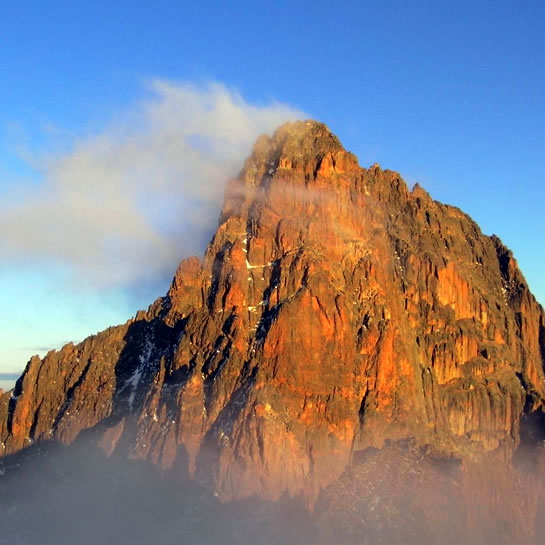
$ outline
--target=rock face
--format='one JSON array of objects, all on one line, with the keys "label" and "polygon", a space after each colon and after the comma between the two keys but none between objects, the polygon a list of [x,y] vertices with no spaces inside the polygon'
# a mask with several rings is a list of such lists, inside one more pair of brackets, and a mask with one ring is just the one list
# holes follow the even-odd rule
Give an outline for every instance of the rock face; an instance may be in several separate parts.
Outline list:
[{"label": "rock face", "polygon": [[510,467],[522,441],[530,449],[539,449],[545,385],[545,317],[511,255],[498,238],[483,235],[477,225],[459,209],[438,203],[417,185],[411,192],[398,174],[375,166],[365,170],[324,125],[314,122],[298,122],[280,127],[272,137],[260,137],[239,176],[228,184],[219,226],[201,261],[195,257],[181,262],[168,293],[127,323],[31,361],[13,391],[0,397],[0,437],[3,454],[14,454],[32,443],[56,440],[69,445],[84,430],[92,430],[97,444],[108,456],[121,450],[131,459],[149,461],[164,469],[182,466],[195,478],[209,484],[222,501],[257,495],[265,501],[300,495],[311,508],[324,490],[365,459],[370,450],[408,439],[418,451],[463,464],[493,453]]}]

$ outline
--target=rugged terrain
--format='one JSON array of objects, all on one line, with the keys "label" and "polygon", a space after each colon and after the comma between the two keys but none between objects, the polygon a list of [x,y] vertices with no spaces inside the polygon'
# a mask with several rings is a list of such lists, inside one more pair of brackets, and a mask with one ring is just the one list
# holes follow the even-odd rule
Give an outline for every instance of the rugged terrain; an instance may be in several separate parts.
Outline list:
[{"label": "rugged terrain", "polygon": [[375,165],[365,170],[322,123],[297,121],[259,139],[239,176],[228,184],[218,227],[202,260],[193,257],[180,263],[168,293],[131,320],[42,358],[32,357],[15,388],[0,397],[0,438],[5,470],[31,464],[32,453],[85,442],[86,448],[98,448],[105,460],[129,460],[164,475],[178,475],[223,507],[255,497],[265,505],[283,505],[296,497],[313,513],[306,535],[315,543],[497,543],[539,543],[544,477],[545,315],[529,289],[511,253],[496,236],[484,236],[477,225],[459,209],[436,202],[418,185],[411,192],[398,174]]}]

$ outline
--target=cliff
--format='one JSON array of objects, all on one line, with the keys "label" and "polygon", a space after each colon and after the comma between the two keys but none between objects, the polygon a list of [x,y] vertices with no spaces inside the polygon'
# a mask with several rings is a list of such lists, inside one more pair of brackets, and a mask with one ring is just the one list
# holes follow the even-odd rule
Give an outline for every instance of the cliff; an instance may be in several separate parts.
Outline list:
[{"label": "cliff", "polygon": [[[301,496],[310,508],[350,477],[351,487],[373,463],[368,454],[378,448],[387,453],[393,444],[409,444],[412,457],[453,462],[465,476],[474,462],[495,457],[513,474],[516,456],[523,446],[540,456],[545,385],[545,314],[531,293],[510,251],[494,236],[484,236],[474,221],[458,209],[435,201],[418,185],[411,192],[398,174],[376,166],[365,170],[322,123],[298,122],[281,126],[272,137],[261,136],[238,177],[228,183],[219,224],[202,260],[193,257],[180,263],[168,293],[127,323],[30,361],[14,390],[0,397],[0,447],[4,455],[12,455],[34,443],[57,442],[70,445],[85,429],[104,453],[149,462],[165,470],[182,467],[223,501],[257,496],[264,500]],[[525,539],[534,538],[538,507],[523,510],[528,524]]]}]

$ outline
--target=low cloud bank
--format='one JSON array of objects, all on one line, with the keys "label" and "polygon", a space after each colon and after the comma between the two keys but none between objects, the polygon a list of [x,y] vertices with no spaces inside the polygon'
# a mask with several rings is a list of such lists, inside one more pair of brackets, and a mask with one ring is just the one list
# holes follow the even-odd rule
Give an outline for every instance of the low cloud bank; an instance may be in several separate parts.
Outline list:
[{"label": "low cloud bank", "polygon": [[50,154],[33,160],[44,183],[5,197],[0,205],[0,249],[6,261],[21,264],[58,263],[71,269],[78,284],[104,289],[135,285],[172,275],[179,259],[194,253],[200,254],[215,227],[226,180],[237,173],[257,136],[273,130],[283,122],[302,117],[302,113],[286,105],[274,102],[262,105],[249,104],[240,94],[219,83],[197,86],[156,79],[151,82],[151,98],[132,106],[116,121],[98,133],[74,143],[70,150],[61,154]]}]

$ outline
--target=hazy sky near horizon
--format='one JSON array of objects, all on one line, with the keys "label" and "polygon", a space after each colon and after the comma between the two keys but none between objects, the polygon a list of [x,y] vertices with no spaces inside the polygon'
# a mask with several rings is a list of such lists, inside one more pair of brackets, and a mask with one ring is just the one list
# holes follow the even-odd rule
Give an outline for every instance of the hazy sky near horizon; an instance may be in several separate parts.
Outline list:
[{"label": "hazy sky near horizon", "polygon": [[486,234],[496,233],[513,251],[534,293],[545,304],[545,173],[545,3],[537,1],[307,2],[183,2],[23,1],[4,4],[0,26],[0,220],[0,382],[21,371],[29,357],[125,320],[165,291],[178,261],[189,254],[201,254],[216,222],[225,180],[236,173],[256,136],[291,118],[311,117],[326,123],[364,167],[375,162],[400,172],[410,185],[419,181],[434,198],[460,207],[475,219]]}]

